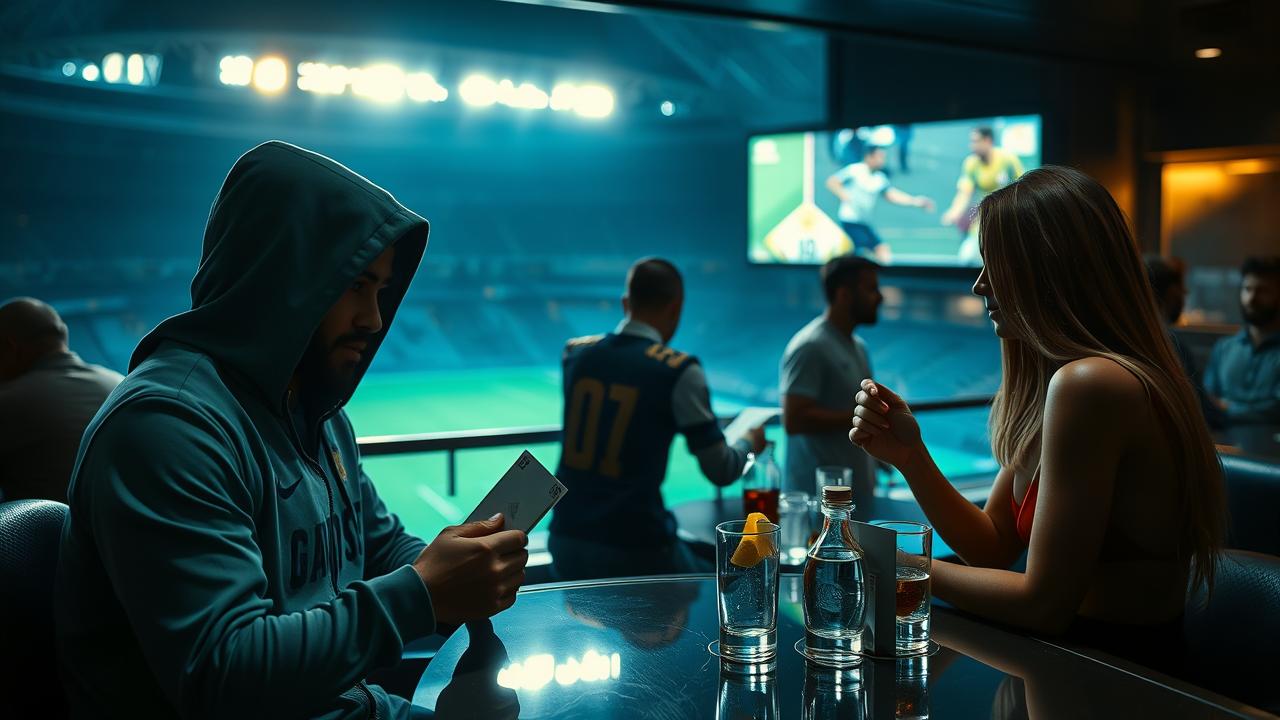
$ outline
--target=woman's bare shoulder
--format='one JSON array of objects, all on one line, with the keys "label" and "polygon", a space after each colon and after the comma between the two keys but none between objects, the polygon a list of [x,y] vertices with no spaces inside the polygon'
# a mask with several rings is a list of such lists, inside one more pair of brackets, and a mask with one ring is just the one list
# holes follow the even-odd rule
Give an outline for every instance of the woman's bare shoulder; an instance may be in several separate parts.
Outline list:
[{"label": "woman's bare shoulder", "polygon": [[1107,391],[1127,395],[1143,395],[1144,391],[1141,383],[1136,376],[1118,362],[1105,357],[1091,356],[1066,363],[1053,374],[1050,384],[1050,393],[1055,390],[1076,392],[1081,391]]},{"label": "woman's bare shoulder", "polygon": [[1081,413],[1107,413],[1117,419],[1131,414],[1146,402],[1146,392],[1138,378],[1120,364],[1108,358],[1092,356],[1069,362],[1057,370],[1052,377],[1048,389],[1048,409],[1056,409],[1070,414]]}]

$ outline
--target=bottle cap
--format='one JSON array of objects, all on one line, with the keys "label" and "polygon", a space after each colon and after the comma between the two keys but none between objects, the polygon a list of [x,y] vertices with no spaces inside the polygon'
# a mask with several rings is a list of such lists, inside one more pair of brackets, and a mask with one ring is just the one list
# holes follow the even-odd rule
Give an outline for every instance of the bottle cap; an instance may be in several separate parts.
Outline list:
[{"label": "bottle cap", "polygon": [[852,488],[848,486],[839,486],[829,485],[823,487],[823,496],[822,500],[824,504],[837,505],[847,505],[852,504]]}]

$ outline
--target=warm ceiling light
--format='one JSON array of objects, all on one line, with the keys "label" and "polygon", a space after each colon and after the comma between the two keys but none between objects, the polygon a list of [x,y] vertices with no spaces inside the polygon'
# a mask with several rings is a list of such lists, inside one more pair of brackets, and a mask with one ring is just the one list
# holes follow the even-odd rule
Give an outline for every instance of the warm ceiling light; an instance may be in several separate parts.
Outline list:
[{"label": "warm ceiling light", "polygon": [[1229,175],[1239,175],[1262,174],[1280,171],[1280,162],[1271,159],[1257,158],[1229,161],[1224,164],[1225,170]]},{"label": "warm ceiling light", "polygon": [[1198,48],[1195,52],[1196,57],[1200,59],[1209,59],[1216,58],[1222,55],[1222,49],[1215,47]]}]

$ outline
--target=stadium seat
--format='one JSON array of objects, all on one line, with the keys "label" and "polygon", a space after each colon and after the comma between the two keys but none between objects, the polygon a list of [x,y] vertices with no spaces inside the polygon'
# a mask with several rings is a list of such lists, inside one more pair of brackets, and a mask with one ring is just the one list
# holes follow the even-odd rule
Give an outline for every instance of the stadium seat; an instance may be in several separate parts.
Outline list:
[{"label": "stadium seat", "polygon": [[69,507],[61,503],[44,500],[17,500],[0,504],[0,646],[5,654],[0,673],[0,717],[66,717],[65,703],[56,665],[53,613],[53,587],[62,525]]},{"label": "stadium seat", "polygon": [[1230,520],[1227,543],[1228,547],[1280,556],[1280,464],[1247,457],[1221,453],[1221,459],[1226,483],[1227,501]]},{"label": "stadium seat", "polygon": [[1280,645],[1275,644],[1280,635],[1280,556],[1229,549],[1222,557],[1215,575],[1215,589],[1206,604],[1204,589],[1191,593],[1186,608],[1183,626],[1187,641],[1186,679],[1208,689],[1273,712],[1280,712],[1280,685],[1275,684],[1274,671],[1280,664]]}]

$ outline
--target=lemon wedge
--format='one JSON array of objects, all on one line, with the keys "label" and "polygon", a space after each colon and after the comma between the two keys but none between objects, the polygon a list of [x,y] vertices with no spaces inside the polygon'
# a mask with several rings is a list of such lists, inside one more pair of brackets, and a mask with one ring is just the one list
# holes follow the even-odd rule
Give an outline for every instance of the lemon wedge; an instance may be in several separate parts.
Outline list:
[{"label": "lemon wedge", "polygon": [[748,534],[744,536],[730,559],[730,563],[739,567],[747,568],[755,566],[767,557],[777,556],[777,549],[769,535],[753,535],[748,533],[762,532],[773,523],[762,513],[754,512],[749,514],[745,522],[743,532]]}]

